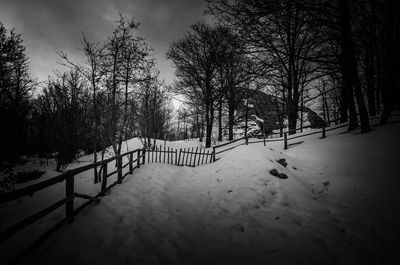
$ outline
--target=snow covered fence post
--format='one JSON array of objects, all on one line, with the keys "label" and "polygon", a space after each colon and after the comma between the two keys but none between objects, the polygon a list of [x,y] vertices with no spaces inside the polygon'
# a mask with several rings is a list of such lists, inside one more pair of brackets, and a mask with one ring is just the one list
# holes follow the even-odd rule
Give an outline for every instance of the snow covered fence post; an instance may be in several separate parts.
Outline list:
[{"label": "snow covered fence post", "polygon": [[73,220],[74,211],[73,207],[74,191],[74,175],[68,175],[66,178],[66,206],[65,204],[66,219],[67,223],[71,223]]},{"label": "snow covered fence post", "polygon": [[212,154],[213,160],[214,163],[216,160],[215,153],[216,155],[215,147],[213,147],[213,152]]},{"label": "snow covered fence post", "polygon": [[285,132],[284,135],[284,150],[288,149],[287,148],[287,132]]},{"label": "snow covered fence post", "polygon": [[117,159],[117,163],[118,179],[118,183],[121,184],[122,182],[122,156],[118,156]]},{"label": "snow covered fence post", "polygon": [[101,194],[104,195],[105,195],[107,184],[107,163],[105,163],[102,165],[103,169],[103,176],[101,190]]},{"label": "snow covered fence post", "polygon": [[129,154],[129,173],[132,174],[133,172],[133,152]]},{"label": "snow covered fence post", "polygon": [[140,149],[138,149],[137,152],[137,168],[140,168]]},{"label": "snow covered fence post", "polygon": [[177,162],[178,167],[180,165],[180,161],[182,150],[180,147],[179,152],[179,156]]},{"label": "snow covered fence post", "polygon": [[145,159],[146,149],[145,148],[141,149],[143,150],[143,160],[142,164],[145,164]]},{"label": "snow covered fence post", "polygon": [[322,139],[325,138],[326,138],[326,132],[325,123],[322,128]]},{"label": "snow covered fence post", "polygon": [[266,145],[266,141],[265,130],[264,126],[265,128],[265,124],[263,121],[263,127],[262,125],[263,133],[263,143],[265,147]]}]

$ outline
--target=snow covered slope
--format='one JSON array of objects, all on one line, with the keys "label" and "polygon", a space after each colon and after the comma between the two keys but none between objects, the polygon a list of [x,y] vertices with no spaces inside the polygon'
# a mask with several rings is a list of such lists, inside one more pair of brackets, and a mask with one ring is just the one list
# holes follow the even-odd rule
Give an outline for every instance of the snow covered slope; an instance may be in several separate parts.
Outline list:
[{"label": "snow covered slope", "polygon": [[[347,134],[332,136],[324,140],[314,139],[292,147],[285,153],[280,149],[257,144],[235,148],[215,163],[196,168],[179,167],[160,164],[146,164],[125,179],[124,183],[115,187],[100,202],[88,208],[76,218],[75,222],[64,227],[24,261],[28,264],[235,264],[396,264],[400,214],[397,177],[399,141],[400,123],[380,127],[365,135]],[[270,174],[273,169],[286,175],[286,180]]]}]

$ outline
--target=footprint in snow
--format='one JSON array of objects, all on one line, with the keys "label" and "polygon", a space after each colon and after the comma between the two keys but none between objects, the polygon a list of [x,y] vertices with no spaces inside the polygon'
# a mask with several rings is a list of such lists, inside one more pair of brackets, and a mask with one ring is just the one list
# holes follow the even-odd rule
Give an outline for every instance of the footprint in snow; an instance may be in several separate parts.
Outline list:
[{"label": "footprint in snow", "polygon": [[276,170],[278,169],[271,169],[269,173],[272,175],[282,179],[286,179],[289,177],[284,173],[280,173]]},{"label": "footprint in snow", "polygon": [[289,164],[285,161],[287,160],[283,158],[279,158],[281,159],[275,160],[284,167],[287,168],[285,167]]}]

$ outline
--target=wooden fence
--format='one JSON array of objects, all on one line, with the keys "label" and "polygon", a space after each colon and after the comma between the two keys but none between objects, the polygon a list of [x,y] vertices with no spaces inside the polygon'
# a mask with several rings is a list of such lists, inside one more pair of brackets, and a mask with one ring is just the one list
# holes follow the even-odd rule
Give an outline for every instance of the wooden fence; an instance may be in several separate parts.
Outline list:
[{"label": "wooden fence", "polygon": [[[54,225],[38,238],[16,257],[10,263],[15,264],[21,261],[22,258],[31,251],[52,233],[66,223],[71,223],[77,214],[94,201],[99,201],[100,197],[104,195],[109,189],[117,184],[123,183],[121,182],[128,174],[132,174],[135,169],[140,167],[140,165],[145,163],[145,149],[138,149],[101,161],[67,171],[53,178],[22,188],[4,193],[0,193],[0,203],[4,203],[18,199],[27,196],[31,196],[35,193],[59,183],[65,181],[65,198],[58,201],[30,216],[16,223],[4,231],[0,235],[0,245],[2,244],[12,236],[21,230],[54,211],[65,204],[65,217],[59,222]],[[101,167],[102,176],[101,181],[101,187],[99,192],[96,196],[92,196],[75,192],[74,180],[76,175],[90,170],[94,170],[98,167]],[[78,207],[74,209],[74,200],[77,198],[88,200]],[[108,173],[108,167],[109,163],[114,161],[116,162],[116,170]],[[107,179],[117,173],[117,180],[109,186]],[[123,164],[123,157],[128,157],[128,162]],[[123,175],[123,168],[128,168],[128,171]],[[133,159],[135,153],[137,158]]]},{"label": "wooden fence", "polygon": [[[274,142],[278,141],[283,143],[283,147],[285,150],[291,145],[297,144],[302,142],[292,142],[292,140],[308,136],[315,135],[321,135],[320,139],[326,138],[326,132],[335,130],[346,127],[348,126],[348,122],[334,126],[325,126],[312,132],[307,133],[303,134],[295,134],[289,135],[288,132],[270,134],[269,137],[265,137],[262,139],[253,139],[244,137],[228,142],[219,145],[213,146],[213,152],[215,156],[225,152],[233,149],[239,146],[244,145],[259,143],[263,143],[265,147],[267,142]],[[369,117],[369,121],[380,119],[379,115],[374,117]],[[391,115],[397,118],[400,114],[395,113]],[[393,121],[388,121],[388,123],[395,123],[400,121],[395,120]],[[309,126],[305,127],[302,129],[312,128]],[[303,132],[300,128],[295,130]],[[331,123],[335,123],[338,121],[331,121]],[[220,158],[214,158],[214,160],[218,160]],[[372,127],[375,125],[369,125]]]},{"label": "wooden fence", "polygon": [[[196,147],[196,148],[173,149],[165,146],[159,146],[152,150],[142,149],[138,149],[97,162],[67,171],[53,178],[22,188],[4,193],[0,193],[0,203],[4,203],[19,199],[26,196],[31,196],[35,193],[57,184],[65,181],[65,197],[34,214],[18,222],[1,232],[0,237],[0,245],[7,241],[11,237],[18,232],[53,212],[65,204],[65,217],[46,231],[15,258],[10,262],[13,264],[20,262],[33,248],[43,242],[47,237],[66,223],[71,223],[76,215],[93,202],[99,201],[101,197],[105,195],[107,191],[117,184],[120,184],[127,175],[133,173],[135,169],[146,163],[146,155],[147,157],[147,163],[163,163],[181,166],[191,166],[193,167],[213,162],[215,161],[215,155],[212,151]],[[101,185],[99,193],[94,196],[75,192],[75,176],[81,173],[91,170],[95,173],[100,166],[101,176]],[[76,198],[88,200],[85,203],[75,208],[74,201]],[[116,169],[109,173],[109,164],[115,161]],[[109,185],[108,179],[116,174],[117,180]],[[124,165],[123,158],[128,158],[128,160]],[[124,174],[122,170],[128,169]],[[136,154],[136,159],[133,158]]]},{"label": "wooden fence", "polygon": [[160,145],[155,147],[154,149],[147,149],[147,163],[161,163],[174,165],[181,166],[189,166],[193,167],[214,162],[215,160],[215,155],[213,151],[208,150],[201,148],[196,147],[179,149],[175,149],[168,147]]}]

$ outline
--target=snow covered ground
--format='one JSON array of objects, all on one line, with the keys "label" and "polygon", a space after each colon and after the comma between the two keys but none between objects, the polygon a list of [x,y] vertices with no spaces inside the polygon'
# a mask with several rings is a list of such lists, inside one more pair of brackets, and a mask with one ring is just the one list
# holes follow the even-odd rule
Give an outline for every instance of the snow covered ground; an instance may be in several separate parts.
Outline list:
[{"label": "snow covered ground", "polygon": [[[195,168],[182,167],[160,164],[146,164],[125,179],[123,184],[115,186],[100,202],[89,207],[79,214],[73,223],[62,228],[25,260],[26,264],[286,264],[396,264],[400,259],[397,247],[399,243],[400,199],[397,195],[400,182],[396,173],[398,169],[400,144],[400,124],[392,124],[375,128],[372,132],[363,135],[356,133],[330,135],[325,139],[309,139],[284,151],[280,142],[271,143],[265,148],[262,143],[239,147],[227,152],[215,163]],[[35,233],[28,229],[12,240],[1,252],[1,256],[5,257],[17,249],[21,241],[28,239]],[[272,168],[287,175],[288,179],[282,179],[270,174]],[[184,143],[167,143],[171,147],[189,147]],[[62,211],[54,214],[51,218],[61,218]],[[286,167],[278,162],[279,159],[285,159]]]}]

